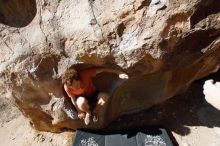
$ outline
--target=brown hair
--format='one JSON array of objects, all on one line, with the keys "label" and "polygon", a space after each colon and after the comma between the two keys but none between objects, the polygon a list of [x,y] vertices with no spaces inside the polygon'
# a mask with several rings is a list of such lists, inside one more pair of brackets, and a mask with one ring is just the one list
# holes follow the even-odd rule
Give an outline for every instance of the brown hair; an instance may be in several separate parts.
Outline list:
[{"label": "brown hair", "polygon": [[67,69],[62,76],[62,84],[67,84],[65,85],[70,86],[74,80],[79,80],[79,78],[77,72],[73,69]]}]

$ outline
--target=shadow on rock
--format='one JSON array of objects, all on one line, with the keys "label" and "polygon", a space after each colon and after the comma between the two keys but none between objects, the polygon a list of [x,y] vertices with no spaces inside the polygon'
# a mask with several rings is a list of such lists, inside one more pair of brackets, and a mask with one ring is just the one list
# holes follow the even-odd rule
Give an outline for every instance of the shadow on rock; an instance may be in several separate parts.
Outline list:
[{"label": "shadow on rock", "polygon": [[119,118],[113,122],[109,125],[108,129],[119,129],[135,127],[153,125],[161,125],[164,127],[181,135],[187,135],[191,132],[188,126],[193,126],[216,127],[220,127],[220,112],[212,106],[206,102],[203,93],[203,85],[204,81],[208,79],[213,78],[213,76],[209,76],[201,80],[194,82],[184,94],[178,95],[167,101],[157,105],[147,110],[131,115],[127,115]]},{"label": "shadow on rock", "polygon": [[34,0],[23,0],[9,1],[3,0],[1,1],[0,2],[0,23],[2,23],[9,26],[18,28],[27,26],[34,18],[37,12],[36,1]]}]

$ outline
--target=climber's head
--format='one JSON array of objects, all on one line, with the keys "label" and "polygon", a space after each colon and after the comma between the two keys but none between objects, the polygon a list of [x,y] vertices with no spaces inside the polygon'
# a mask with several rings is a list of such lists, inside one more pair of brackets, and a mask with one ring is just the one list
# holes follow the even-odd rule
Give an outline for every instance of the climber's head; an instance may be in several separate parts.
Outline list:
[{"label": "climber's head", "polygon": [[62,76],[62,83],[68,86],[71,86],[76,88],[77,90],[80,86],[80,80],[77,73],[74,69],[69,69],[67,70],[66,70],[64,74]]}]

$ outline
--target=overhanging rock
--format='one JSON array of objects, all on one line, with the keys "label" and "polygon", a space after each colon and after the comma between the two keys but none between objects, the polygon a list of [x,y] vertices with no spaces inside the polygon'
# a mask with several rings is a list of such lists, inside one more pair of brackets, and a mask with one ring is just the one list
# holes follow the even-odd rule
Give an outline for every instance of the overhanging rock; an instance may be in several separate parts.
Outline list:
[{"label": "overhanging rock", "polygon": [[[76,1],[67,0],[63,1],[58,0],[54,1],[50,0],[43,1],[25,0],[19,0],[15,1],[0,1],[0,10],[0,90],[5,92],[14,102],[17,106],[28,119],[34,128],[44,131],[58,131],[63,128],[101,128],[105,126],[120,115],[132,113],[148,108],[156,104],[164,101],[183,91],[194,81],[218,70],[219,66],[220,50],[220,4],[218,0],[171,0],[100,0],[90,1],[86,0]],[[122,70],[129,74],[130,79],[117,86],[115,85],[119,81],[112,75],[104,75],[96,78],[100,82],[110,81],[107,87],[116,87],[108,104],[103,111],[101,118],[98,123],[87,126],[82,121],[78,119],[71,103],[63,91],[60,79],[65,69],[73,66],[76,70],[80,70],[90,67],[105,67]],[[22,8],[16,6],[22,6]]]}]

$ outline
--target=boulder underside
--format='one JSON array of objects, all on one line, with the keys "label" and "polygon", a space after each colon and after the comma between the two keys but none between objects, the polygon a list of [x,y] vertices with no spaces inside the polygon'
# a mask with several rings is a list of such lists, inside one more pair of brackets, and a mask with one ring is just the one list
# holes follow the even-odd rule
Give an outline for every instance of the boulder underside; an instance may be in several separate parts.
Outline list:
[{"label": "boulder underside", "polygon": [[[210,74],[218,70],[220,63],[220,4],[218,0],[124,0],[83,0],[79,1],[61,0],[18,0],[14,1],[0,1],[0,91],[2,96],[6,96],[11,99],[24,115],[29,119],[31,124],[35,129],[43,131],[58,131],[64,128],[76,129],[77,128],[87,128],[96,129],[105,127],[112,121],[121,115],[133,113],[150,107],[164,101],[185,90],[194,81]],[[125,81],[121,81],[116,75],[103,73],[97,76],[94,81],[98,89],[106,91],[110,93],[111,97],[108,103],[104,106],[97,123],[92,123],[86,126],[83,121],[79,119],[70,100],[63,91],[61,80],[61,76],[67,68],[74,68],[78,71],[93,67],[103,67],[115,69],[126,72],[130,78]]]}]

